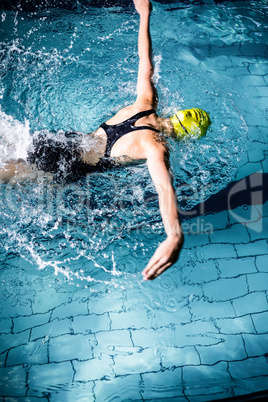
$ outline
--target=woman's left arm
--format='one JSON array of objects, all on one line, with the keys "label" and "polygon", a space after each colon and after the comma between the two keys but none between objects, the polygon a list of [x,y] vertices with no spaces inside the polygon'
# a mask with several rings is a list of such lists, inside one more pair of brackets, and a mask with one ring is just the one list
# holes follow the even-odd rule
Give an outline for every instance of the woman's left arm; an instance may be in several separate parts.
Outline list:
[{"label": "woman's left arm", "polygon": [[176,195],[169,170],[169,163],[165,146],[159,143],[149,146],[148,148],[147,161],[149,171],[155,186],[158,194],[160,211],[167,236],[166,240],[159,245],[146,267],[142,273],[145,280],[152,280],[161,274],[178,260],[181,249],[183,245],[183,234],[180,223]]}]

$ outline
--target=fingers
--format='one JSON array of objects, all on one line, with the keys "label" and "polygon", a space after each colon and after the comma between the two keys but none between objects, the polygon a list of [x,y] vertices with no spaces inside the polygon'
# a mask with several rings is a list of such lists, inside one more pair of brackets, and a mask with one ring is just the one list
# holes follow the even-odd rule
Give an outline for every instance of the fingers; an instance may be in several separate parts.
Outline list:
[{"label": "fingers", "polygon": [[182,245],[180,241],[176,240],[175,242],[173,238],[168,238],[159,245],[154,254],[150,260],[148,264],[142,273],[144,280],[152,280],[158,276],[177,261],[179,256],[180,250]]},{"label": "fingers", "polygon": [[148,265],[142,273],[144,281],[145,280],[152,280],[159,276],[161,274],[172,265],[172,262],[168,261],[167,263],[166,259],[162,259],[155,261],[156,262],[150,264],[150,262]]}]

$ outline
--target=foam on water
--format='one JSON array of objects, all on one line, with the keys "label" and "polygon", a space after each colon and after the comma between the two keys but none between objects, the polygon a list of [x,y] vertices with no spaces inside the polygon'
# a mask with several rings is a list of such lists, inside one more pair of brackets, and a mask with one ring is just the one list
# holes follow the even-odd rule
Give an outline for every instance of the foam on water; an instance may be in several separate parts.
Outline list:
[{"label": "foam on water", "polygon": [[30,131],[29,122],[26,118],[23,124],[11,116],[6,114],[0,107],[0,168],[2,168],[4,163],[5,162],[12,159],[16,160],[20,158],[26,159],[27,155],[27,149],[31,142],[31,138]]}]

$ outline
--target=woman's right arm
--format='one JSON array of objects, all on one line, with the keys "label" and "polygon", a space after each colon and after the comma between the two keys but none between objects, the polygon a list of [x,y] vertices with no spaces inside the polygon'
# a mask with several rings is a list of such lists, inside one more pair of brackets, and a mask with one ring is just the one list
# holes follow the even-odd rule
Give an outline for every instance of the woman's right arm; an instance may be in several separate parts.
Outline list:
[{"label": "woman's right arm", "polygon": [[145,280],[152,280],[161,274],[178,260],[181,249],[183,245],[184,238],[180,222],[176,194],[173,186],[168,164],[166,149],[162,144],[158,143],[159,144],[148,144],[147,150],[147,161],[149,172],[156,188],[158,195],[160,212],[167,237],[159,246],[150,260],[147,266],[142,273]]}]

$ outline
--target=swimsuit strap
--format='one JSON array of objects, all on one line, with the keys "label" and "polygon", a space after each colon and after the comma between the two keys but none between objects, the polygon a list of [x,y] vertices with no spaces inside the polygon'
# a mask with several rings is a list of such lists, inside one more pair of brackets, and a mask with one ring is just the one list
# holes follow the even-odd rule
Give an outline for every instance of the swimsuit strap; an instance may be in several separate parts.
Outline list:
[{"label": "swimsuit strap", "polygon": [[141,118],[149,115],[155,113],[155,109],[152,109],[139,112],[133,116],[120,123],[113,125],[109,125],[105,123],[101,124],[100,128],[103,128],[106,133],[107,137],[107,141],[105,153],[104,157],[110,157],[111,150],[116,141],[125,135],[131,132],[141,130],[151,130],[159,133],[159,130],[153,127],[149,126],[134,126],[135,122]]},{"label": "swimsuit strap", "polygon": [[149,109],[151,110],[147,110],[136,113],[135,115],[125,121],[130,121],[135,123],[138,120],[143,117],[149,116],[150,115],[154,113],[156,113],[155,109]]}]

